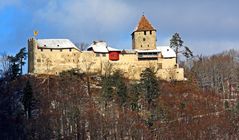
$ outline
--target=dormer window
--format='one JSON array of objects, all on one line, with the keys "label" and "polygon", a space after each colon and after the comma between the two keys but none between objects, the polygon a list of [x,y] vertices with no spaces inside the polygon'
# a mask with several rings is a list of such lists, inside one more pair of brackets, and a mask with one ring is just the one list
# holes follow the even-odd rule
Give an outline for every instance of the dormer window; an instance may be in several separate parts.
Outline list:
[{"label": "dormer window", "polygon": [[59,47],[59,45],[56,46]]}]

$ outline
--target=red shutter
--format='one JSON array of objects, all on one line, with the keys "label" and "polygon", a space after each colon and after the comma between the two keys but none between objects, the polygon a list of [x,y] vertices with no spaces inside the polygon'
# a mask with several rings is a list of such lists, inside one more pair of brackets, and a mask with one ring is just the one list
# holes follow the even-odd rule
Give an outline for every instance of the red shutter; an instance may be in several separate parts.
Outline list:
[{"label": "red shutter", "polygon": [[109,52],[109,59],[113,61],[115,61],[119,60],[119,53],[121,52],[113,51],[111,52]]}]

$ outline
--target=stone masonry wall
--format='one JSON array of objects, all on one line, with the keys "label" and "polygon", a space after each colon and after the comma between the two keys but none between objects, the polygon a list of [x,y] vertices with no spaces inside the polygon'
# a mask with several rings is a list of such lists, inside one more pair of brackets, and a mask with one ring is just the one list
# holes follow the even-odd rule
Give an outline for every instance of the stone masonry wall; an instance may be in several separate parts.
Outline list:
[{"label": "stone masonry wall", "polygon": [[[133,45],[133,49],[146,50],[151,50],[156,49],[156,31],[139,31],[141,32],[134,32]],[[144,32],[147,34],[145,36]],[[149,33],[151,32],[151,34]]]}]

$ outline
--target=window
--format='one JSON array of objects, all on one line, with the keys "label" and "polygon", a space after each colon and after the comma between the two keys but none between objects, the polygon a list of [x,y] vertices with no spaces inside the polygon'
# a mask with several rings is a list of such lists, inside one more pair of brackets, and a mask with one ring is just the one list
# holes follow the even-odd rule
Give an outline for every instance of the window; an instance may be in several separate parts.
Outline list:
[{"label": "window", "polygon": [[152,33],[152,31],[150,31],[150,36]]},{"label": "window", "polygon": [[62,52],[62,49],[60,49],[60,52]]},{"label": "window", "polygon": [[41,62],[41,60],[39,59],[37,59],[37,62]]},{"label": "window", "polygon": [[99,57],[101,55],[98,53],[96,53],[96,57]]},{"label": "window", "polygon": [[72,49],[69,49],[70,53]]},{"label": "window", "polygon": [[52,51],[52,49],[49,50]]},{"label": "window", "polygon": [[143,47],[141,44],[141,49]]},{"label": "window", "polygon": [[43,52],[43,49],[41,49],[41,52]]},{"label": "window", "polygon": [[149,48],[149,45],[148,46]]},{"label": "window", "polygon": [[102,54],[103,57],[107,56],[105,55],[107,54]]},{"label": "window", "polygon": [[145,37],[144,39],[143,37],[143,41],[146,41]]},{"label": "window", "polygon": [[146,35],[146,31],[144,31],[144,35]]}]

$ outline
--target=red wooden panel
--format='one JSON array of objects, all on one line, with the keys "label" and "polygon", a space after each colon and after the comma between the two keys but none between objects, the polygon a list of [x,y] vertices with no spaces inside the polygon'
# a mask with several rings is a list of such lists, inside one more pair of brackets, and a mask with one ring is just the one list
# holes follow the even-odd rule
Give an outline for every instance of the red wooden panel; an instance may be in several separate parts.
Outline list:
[{"label": "red wooden panel", "polygon": [[120,52],[112,51],[113,52],[109,52],[109,59],[113,61],[115,61],[119,60],[119,56]]}]

